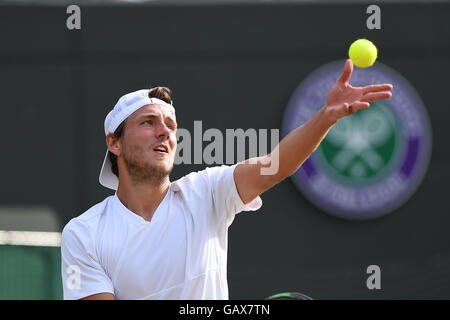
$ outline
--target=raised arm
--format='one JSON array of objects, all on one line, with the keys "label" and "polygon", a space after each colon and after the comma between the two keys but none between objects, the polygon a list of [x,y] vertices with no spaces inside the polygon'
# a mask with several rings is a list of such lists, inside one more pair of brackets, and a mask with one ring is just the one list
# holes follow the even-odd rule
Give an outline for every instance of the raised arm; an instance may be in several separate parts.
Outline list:
[{"label": "raised arm", "polygon": [[332,127],[339,119],[354,113],[361,109],[369,108],[370,102],[392,97],[391,91],[393,86],[389,84],[380,84],[363,87],[352,87],[349,82],[353,69],[353,64],[349,58],[345,64],[343,72],[329,92],[326,103],[309,121],[294,130],[281,140],[271,153],[265,156],[250,159],[238,164],[234,172],[235,183],[239,194],[244,203],[248,203],[262,193],[283,180],[293,174],[316,149]]}]

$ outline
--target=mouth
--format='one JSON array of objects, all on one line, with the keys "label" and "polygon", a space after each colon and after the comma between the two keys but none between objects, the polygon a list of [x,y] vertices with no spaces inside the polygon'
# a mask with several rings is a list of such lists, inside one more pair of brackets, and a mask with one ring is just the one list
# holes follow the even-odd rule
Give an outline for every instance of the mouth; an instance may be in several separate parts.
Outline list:
[{"label": "mouth", "polygon": [[168,154],[168,147],[162,144],[157,146],[156,146],[153,150],[158,153],[163,154]]}]

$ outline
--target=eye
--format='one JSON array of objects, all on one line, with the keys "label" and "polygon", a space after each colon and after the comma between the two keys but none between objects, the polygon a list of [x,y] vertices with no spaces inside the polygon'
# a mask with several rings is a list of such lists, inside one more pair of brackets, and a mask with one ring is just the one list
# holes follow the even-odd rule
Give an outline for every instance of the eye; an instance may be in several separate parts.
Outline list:
[{"label": "eye", "polygon": [[176,126],[175,128],[175,125],[170,124],[166,124],[167,128],[169,128],[171,130],[175,130]]},{"label": "eye", "polygon": [[152,124],[152,120],[147,120],[143,122],[143,124],[150,123],[148,124]]}]

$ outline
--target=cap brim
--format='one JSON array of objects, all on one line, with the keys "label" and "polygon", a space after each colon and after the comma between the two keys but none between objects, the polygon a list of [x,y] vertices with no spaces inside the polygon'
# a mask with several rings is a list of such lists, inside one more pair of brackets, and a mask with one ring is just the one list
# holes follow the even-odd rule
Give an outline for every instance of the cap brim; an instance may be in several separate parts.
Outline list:
[{"label": "cap brim", "polygon": [[100,184],[104,186],[105,187],[115,190],[117,190],[119,181],[117,176],[113,174],[112,170],[111,169],[112,166],[108,156],[108,149],[107,149],[103,164],[100,172],[99,179]]}]

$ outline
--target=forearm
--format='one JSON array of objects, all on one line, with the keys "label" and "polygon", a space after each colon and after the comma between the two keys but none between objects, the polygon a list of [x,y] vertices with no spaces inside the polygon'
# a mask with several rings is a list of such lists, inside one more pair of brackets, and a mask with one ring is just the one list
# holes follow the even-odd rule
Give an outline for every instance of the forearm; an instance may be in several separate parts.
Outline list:
[{"label": "forearm", "polygon": [[276,180],[280,181],[292,175],[317,148],[330,130],[335,122],[330,121],[325,109],[323,106],[310,120],[294,130],[284,137],[270,155],[271,161],[278,159],[278,171],[276,174]]},{"label": "forearm", "polygon": [[293,174],[319,145],[333,125],[337,121],[332,121],[327,109],[324,107],[306,123],[291,132],[279,142],[272,152],[265,156],[249,159],[240,163],[236,168],[234,172],[234,178],[238,192],[243,202],[247,203],[276,184]]}]

